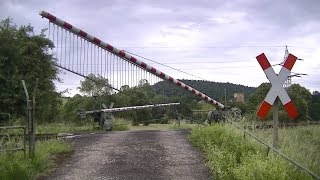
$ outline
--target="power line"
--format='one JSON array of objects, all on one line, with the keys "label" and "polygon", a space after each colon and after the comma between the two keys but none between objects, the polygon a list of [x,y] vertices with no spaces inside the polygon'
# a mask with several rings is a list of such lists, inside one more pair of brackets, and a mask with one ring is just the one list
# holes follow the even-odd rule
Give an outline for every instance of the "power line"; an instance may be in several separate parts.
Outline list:
[{"label": "power line", "polygon": [[[183,68],[183,70],[193,70],[197,69],[198,70],[213,69],[236,69],[241,68],[238,66],[231,66],[233,67],[227,66],[223,66],[225,67],[201,67],[187,68]],[[258,66],[241,66],[242,69],[243,68],[255,68]]]},{"label": "power line", "polygon": [[[130,48],[149,49],[186,49],[184,48],[193,49],[219,49],[240,48],[281,48],[285,47],[287,45],[237,45],[225,45],[227,46],[219,45],[215,46],[215,45],[210,46],[210,45],[208,46],[169,46],[122,46],[119,48],[125,48],[123,49]],[[294,48],[309,49],[317,49],[319,48],[312,47],[294,46],[287,46],[288,47]]]},{"label": "power line", "polygon": [[211,61],[206,61],[200,62],[188,61],[176,62],[162,63],[167,65],[170,64],[187,64],[185,63],[192,64],[215,64],[224,63],[222,64],[231,63],[247,63],[248,61],[248,63],[251,61],[246,60],[242,61],[215,61],[217,62]]},{"label": "power line", "polygon": [[133,55],[144,59],[155,63],[161,65],[175,70],[181,72],[185,74],[187,74],[191,76],[195,77],[199,79],[209,81],[205,79],[194,75],[189,73],[176,68],[174,68],[165,64],[157,62],[151,59],[147,58],[144,57],[133,53],[129,52],[125,50],[124,51],[126,52]]}]

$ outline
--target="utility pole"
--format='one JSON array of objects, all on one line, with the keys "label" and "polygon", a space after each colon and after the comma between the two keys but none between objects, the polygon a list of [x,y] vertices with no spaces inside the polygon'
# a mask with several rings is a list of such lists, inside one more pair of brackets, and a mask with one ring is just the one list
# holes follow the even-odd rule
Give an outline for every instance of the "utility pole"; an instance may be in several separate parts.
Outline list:
[{"label": "utility pole", "polygon": [[[288,76],[288,78],[285,82],[284,84],[284,88],[286,89],[290,87],[292,83],[291,78],[291,76]],[[289,54],[288,48],[286,45],[285,49],[285,53],[283,62],[281,64],[283,65],[287,58]]]},{"label": "utility pole", "polygon": [[274,131],[273,138],[273,148],[278,149],[278,137],[279,121],[279,117],[278,119],[279,113],[279,101],[278,97],[277,97],[273,105],[273,127]]}]

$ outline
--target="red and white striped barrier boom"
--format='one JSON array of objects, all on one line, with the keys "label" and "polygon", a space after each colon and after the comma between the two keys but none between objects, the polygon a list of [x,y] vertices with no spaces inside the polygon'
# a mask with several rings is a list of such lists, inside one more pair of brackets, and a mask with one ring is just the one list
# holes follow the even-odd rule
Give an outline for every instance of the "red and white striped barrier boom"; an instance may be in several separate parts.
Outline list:
[{"label": "red and white striped barrier boom", "polygon": [[105,109],[89,111],[85,111],[84,114],[89,114],[103,112],[111,113],[114,112],[121,112],[135,110],[145,109],[152,108],[162,107],[169,106],[180,105],[180,103],[170,103],[166,104],[157,104],[151,105],[135,106],[126,107],[116,108]]},{"label": "red and white striped barrier boom", "polygon": [[128,61],[137,66],[161,78],[162,79],[169,81],[186,90],[189,91],[198,96],[207,102],[216,106],[221,109],[223,109],[226,107],[224,105],[210,97],[199,91],[193,88],[178,80],[171,77],[171,76],[167,75],[151,66],[141,61],[127,53],[121,50],[120,50],[109,44],[100,40],[99,38],[93,36],[82,30],[81,30],[74,26],[66,22],[47,12],[43,11],[42,10],[39,14],[43,17],[47,18],[49,21],[67,30],[100,47],[123,59]]}]

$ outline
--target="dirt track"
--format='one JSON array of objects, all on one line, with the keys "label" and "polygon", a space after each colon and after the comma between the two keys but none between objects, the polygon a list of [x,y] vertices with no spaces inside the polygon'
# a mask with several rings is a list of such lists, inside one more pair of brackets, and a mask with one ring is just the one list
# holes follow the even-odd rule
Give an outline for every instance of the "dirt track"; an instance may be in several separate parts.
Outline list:
[{"label": "dirt track", "polygon": [[203,159],[200,153],[193,148],[186,139],[187,131],[129,131],[127,132],[115,132],[104,134],[91,134],[79,136],[72,139],[75,144],[75,152],[60,165],[47,179],[137,179],[211,179],[208,170],[203,163]]}]

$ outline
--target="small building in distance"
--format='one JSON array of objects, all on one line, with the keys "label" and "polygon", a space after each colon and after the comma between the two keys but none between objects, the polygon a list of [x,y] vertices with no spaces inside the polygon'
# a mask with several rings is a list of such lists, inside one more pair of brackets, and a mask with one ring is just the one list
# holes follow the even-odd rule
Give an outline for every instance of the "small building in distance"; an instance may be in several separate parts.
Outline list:
[{"label": "small building in distance", "polygon": [[234,93],[234,101],[237,102],[244,102],[245,101],[244,98],[244,93]]}]

